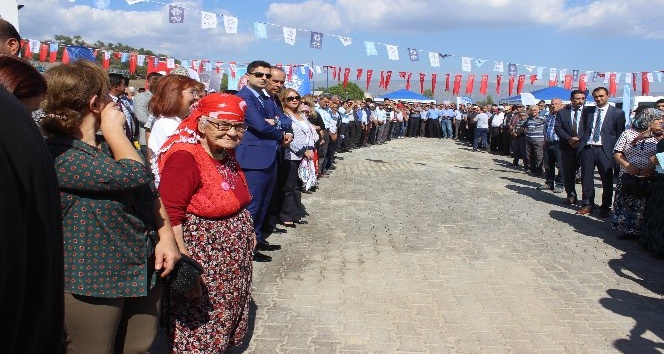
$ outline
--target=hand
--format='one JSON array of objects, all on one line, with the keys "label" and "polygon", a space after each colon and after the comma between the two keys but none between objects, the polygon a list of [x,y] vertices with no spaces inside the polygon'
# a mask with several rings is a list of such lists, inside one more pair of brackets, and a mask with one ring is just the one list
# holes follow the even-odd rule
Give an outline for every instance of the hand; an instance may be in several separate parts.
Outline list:
[{"label": "hand", "polygon": [[310,160],[313,159],[314,155],[313,150],[306,150],[304,154],[304,157]]},{"label": "hand", "polygon": [[639,175],[640,171],[639,170],[636,166],[629,164],[628,166],[624,167],[625,171],[629,174],[634,176]]},{"label": "hand", "polygon": [[120,106],[113,102],[109,102],[104,108],[101,113],[101,121],[100,128],[104,134],[108,131],[115,131],[120,130],[124,133],[124,127],[126,123],[126,117],[122,111]]},{"label": "hand", "polygon": [[575,148],[580,144],[580,141],[578,137],[570,137],[568,140],[569,145]]},{"label": "hand", "polygon": [[649,159],[649,161],[652,165],[656,165],[655,166],[659,164],[659,162],[656,155],[655,156],[651,156]]},{"label": "hand", "polygon": [[655,173],[655,166],[651,165],[644,167],[641,172],[641,175],[648,177],[653,176]]},{"label": "hand", "polygon": [[290,144],[293,140],[293,135],[289,133],[285,133],[283,139],[282,144],[286,145]]},{"label": "hand", "polygon": [[155,249],[155,270],[159,270],[163,268],[161,275],[162,278],[167,276],[173,270],[175,265],[182,257],[177,245],[173,238],[166,238],[161,240],[156,244]]},{"label": "hand", "polygon": [[273,126],[276,125],[276,121],[273,119],[265,119],[267,123]]}]

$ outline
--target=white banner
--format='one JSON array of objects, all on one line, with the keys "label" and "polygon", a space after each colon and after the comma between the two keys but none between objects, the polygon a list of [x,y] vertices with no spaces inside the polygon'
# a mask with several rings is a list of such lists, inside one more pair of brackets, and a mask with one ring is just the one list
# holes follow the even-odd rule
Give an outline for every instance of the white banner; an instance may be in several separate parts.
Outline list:
[{"label": "white banner", "polygon": [[286,44],[293,45],[295,44],[296,33],[296,29],[295,28],[283,27],[284,40]]},{"label": "white banner", "polygon": [[225,31],[230,34],[235,34],[237,33],[238,25],[238,18],[226,15],[224,16],[223,16]]},{"label": "white banner", "polygon": [[504,72],[504,63],[501,61],[494,61],[494,67],[493,71],[496,72]]},{"label": "white banner", "polygon": [[435,52],[429,52],[429,57],[431,66],[434,67],[439,67],[440,65],[440,58],[439,53]]},{"label": "white banner", "polygon": [[462,57],[462,71],[466,72],[470,72],[471,70],[472,64],[471,66],[472,60],[472,58],[468,57]]},{"label": "white banner", "polygon": [[217,28],[217,17],[215,13],[209,12],[201,11],[201,28],[204,29],[212,29]]},{"label": "white banner", "polygon": [[391,60],[399,60],[398,49],[398,47],[393,45],[386,45],[387,52],[388,54],[388,58]]}]

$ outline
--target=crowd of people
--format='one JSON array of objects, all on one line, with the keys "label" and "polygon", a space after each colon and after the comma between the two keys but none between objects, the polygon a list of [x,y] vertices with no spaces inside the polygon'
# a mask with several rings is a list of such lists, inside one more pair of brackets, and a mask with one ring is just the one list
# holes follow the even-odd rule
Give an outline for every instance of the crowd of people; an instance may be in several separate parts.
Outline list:
[{"label": "crowd of people", "polygon": [[[0,19],[0,98],[5,129],[0,135],[0,161],[2,173],[2,225],[12,225],[23,237],[0,247],[5,265],[30,263],[17,272],[1,270],[11,291],[0,290],[1,299],[15,304],[3,318],[15,330],[8,337],[9,352],[128,353],[148,352],[160,322],[166,326],[171,353],[222,353],[243,340],[248,328],[253,262],[269,262],[281,246],[270,242],[269,237],[308,222],[301,193],[315,193],[321,180],[335,171],[336,156],[394,140],[426,138],[466,140],[473,150],[513,156],[513,164],[544,180],[540,189],[563,194],[565,204],[581,204],[577,214],[586,215],[598,209],[600,218],[612,216],[611,225],[625,237],[637,237],[650,255],[664,257],[664,232],[658,217],[663,207],[664,167],[664,100],[638,113],[626,131],[624,111],[607,104],[608,90],[599,87],[592,92],[595,105],[586,108],[586,92],[573,90],[568,107],[559,99],[527,107],[503,105],[486,106],[345,99],[333,94],[303,95],[285,86],[285,70],[260,60],[248,64],[244,87],[223,93],[210,92],[183,67],[166,74],[150,73],[142,92],[129,91],[127,77],[106,73],[98,64],[81,61],[55,66],[42,75],[30,63],[17,57],[20,47],[20,34],[7,22]],[[603,192],[601,206],[594,203],[594,172],[599,171]],[[577,199],[576,184],[581,183],[582,197]],[[619,169],[614,198],[614,169]],[[36,125],[27,112],[36,112]],[[40,341],[28,340],[34,334]]]}]

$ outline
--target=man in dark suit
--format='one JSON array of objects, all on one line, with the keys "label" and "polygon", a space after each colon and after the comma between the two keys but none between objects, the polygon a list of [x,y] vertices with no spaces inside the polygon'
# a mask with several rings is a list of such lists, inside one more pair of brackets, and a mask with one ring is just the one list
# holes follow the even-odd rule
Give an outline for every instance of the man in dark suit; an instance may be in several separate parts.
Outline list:
[{"label": "man in dark suit", "polygon": [[625,128],[626,119],[623,111],[608,104],[609,93],[605,87],[597,87],[592,93],[596,107],[584,110],[581,120],[582,131],[579,137],[578,153],[580,158],[583,195],[582,206],[576,214],[586,215],[592,212],[594,204],[594,172],[597,167],[601,179],[603,191],[599,217],[604,218],[610,216],[610,208],[612,203],[614,162],[613,150],[618,138]]},{"label": "man in dark suit", "polygon": [[582,114],[586,99],[585,91],[575,90],[570,94],[571,106],[563,108],[556,114],[555,131],[560,140],[559,144],[561,160],[561,166],[563,173],[563,179],[565,191],[567,195],[565,203],[570,205],[576,204],[578,200],[575,185],[575,178],[579,165],[578,147],[580,142],[579,137],[579,131]]},{"label": "man in dark suit", "polygon": [[[261,227],[267,214],[276,179],[278,150],[281,144],[289,144],[292,139],[292,135],[286,134],[277,124],[279,114],[276,106],[265,89],[269,80],[272,76],[270,71],[271,65],[263,61],[254,61],[247,66],[247,84],[236,94],[243,99],[247,105],[245,121],[248,127],[240,144],[236,149],[236,157],[245,175],[252,198],[248,208],[252,216],[257,243],[257,248],[265,248],[269,246],[261,231]],[[253,260],[260,261],[271,261],[270,257],[255,251]]]}]

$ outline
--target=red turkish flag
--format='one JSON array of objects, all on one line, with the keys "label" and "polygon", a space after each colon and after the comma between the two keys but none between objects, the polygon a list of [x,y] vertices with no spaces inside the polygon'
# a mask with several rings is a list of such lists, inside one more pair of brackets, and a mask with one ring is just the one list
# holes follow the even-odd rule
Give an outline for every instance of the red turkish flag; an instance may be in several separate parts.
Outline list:
[{"label": "red turkish flag", "polygon": [[102,66],[106,69],[108,69],[110,66],[110,61],[111,53],[107,51],[104,51],[103,54]]},{"label": "red turkish flag", "polygon": [[537,80],[537,75],[530,75],[530,84],[533,85]]},{"label": "red turkish flag", "polygon": [[513,92],[513,89],[515,78],[513,75],[510,75],[509,79],[508,88],[508,95],[511,96],[512,96]]},{"label": "red turkish flag", "polygon": [[[291,65],[287,65],[287,79],[289,82],[292,81],[293,70],[293,66]],[[340,71],[339,74],[340,76]]]},{"label": "red turkish flag", "polygon": [[424,73],[420,73],[420,93],[423,94],[424,92],[424,85],[425,75]]},{"label": "red turkish flag", "polygon": [[649,83],[649,78],[648,76],[649,72],[642,72],[641,79],[642,77],[642,95],[647,96],[649,95],[649,88],[650,90]]},{"label": "red turkish flag", "polygon": [[387,90],[391,80],[392,71],[387,71],[385,77],[384,89],[385,88]]},{"label": "red turkish flag", "polygon": [[384,88],[385,86],[385,82],[384,71],[381,70],[380,73],[380,79],[379,86],[380,88]]},{"label": "red turkish flag", "polygon": [[461,74],[457,74],[456,76],[455,74],[454,81],[453,89],[452,91],[453,95],[458,96],[460,92],[460,88],[461,84],[462,76]]},{"label": "red turkish flag", "polygon": [[450,91],[450,74],[446,74],[446,81],[445,92]]},{"label": "red turkish flag", "polygon": [[581,74],[579,80],[579,90],[584,91],[586,90],[587,84],[587,74]]},{"label": "red turkish flag", "polygon": [[237,63],[238,62],[232,61],[228,63],[230,64],[229,65],[230,75],[232,79],[235,79],[236,75]]},{"label": "red turkish flag", "polygon": [[435,94],[436,84],[437,78],[437,74],[433,73],[431,74],[432,80],[432,85],[431,83],[432,90],[432,94],[436,95]]},{"label": "red turkish flag", "polygon": [[63,49],[62,59],[61,59],[63,64],[66,64],[70,62],[69,54],[68,53],[66,45]]},{"label": "red turkish flag", "polygon": [[337,79],[337,68],[333,66],[329,67],[332,69],[332,76],[333,80]]},{"label": "red turkish flag", "polygon": [[611,96],[615,97],[617,90],[617,77],[616,73],[611,73],[609,76],[609,92]]},{"label": "red turkish flag", "polygon": [[474,87],[475,74],[470,74],[469,76],[468,74],[466,89],[465,93],[468,95],[471,95],[473,91]]},{"label": "red turkish flag", "polygon": [[29,60],[33,59],[32,58],[33,53],[31,52],[30,43],[28,40],[26,40],[23,45],[25,49],[24,53],[24,57]]},{"label": "red turkish flag", "polygon": [[496,94],[500,95],[501,89],[501,87],[502,75],[497,75],[496,80]]},{"label": "red turkish flag", "polygon": [[518,95],[521,94],[522,91],[525,83],[525,75],[519,75],[518,78],[517,89],[517,93]]},{"label": "red turkish flag", "polygon": [[488,75],[482,75],[480,87],[480,94],[485,95],[487,95],[488,85]]},{"label": "red turkish flag", "polygon": [[310,80],[313,80],[314,73],[314,69],[310,67],[307,67],[308,71],[308,76]]},{"label": "red turkish flag", "polygon": [[572,86],[572,80],[573,76],[569,74],[567,75],[565,75],[564,82],[564,87],[565,89],[570,90]]},{"label": "red turkish flag", "polygon": [[137,60],[137,53],[132,53],[130,54],[129,63],[129,70],[131,74],[134,74],[136,72]]},{"label": "red turkish flag", "polygon": [[370,82],[372,77],[373,71],[374,70],[368,69],[366,75],[366,90],[369,90]]},{"label": "red turkish flag", "polygon": [[217,61],[216,63],[215,61],[215,69],[217,73],[220,73],[221,68],[220,70],[222,64],[224,63],[222,62]]},{"label": "red turkish flag", "polygon": [[637,73],[632,73],[632,79],[633,91],[636,91],[637,89]]},{"label": "red turkish flag", "polygon": [[357,75],[356,80],[360,80],[363,72],[363,69],[359,68],[358,70],[357,68]]},{"label": "red turkish flag", "polygon": [[349,68],[345,68],[344,71],[343,87],[346,88],[348,83],[349,76],[350,76],[351,69]]},{"label": "red turkish flag", "polygon": [[42,43],[40,44],[39,61],[45,62],[47,58],[49,50],[49,44],[47,43]]},{"label": "red turkish flag", "polygon": [[50,51],[49,56],[49,62],[53,63],[54,62],[57,60],[58,46],[57,48],[56,46],[54,51]]},{"label": "red turkish flag", "polygon": [[408,72],[407,74],[406,83],[406,90],[410,90],[411,84],[410,79],[411,81],[412,73]]}]

